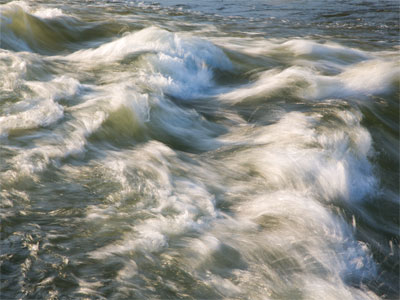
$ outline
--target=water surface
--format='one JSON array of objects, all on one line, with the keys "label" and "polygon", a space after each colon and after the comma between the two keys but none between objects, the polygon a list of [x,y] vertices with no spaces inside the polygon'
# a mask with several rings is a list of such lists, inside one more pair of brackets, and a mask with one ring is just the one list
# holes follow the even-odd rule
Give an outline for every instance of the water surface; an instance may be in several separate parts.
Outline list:
[{"label": "water surface", "polygon": [[250,0],[243,3],[236,1],[50,1],[1,1],[0,72],[1,299],[397,299],[399,295],[399,9],[397,1],[298,1]]}]

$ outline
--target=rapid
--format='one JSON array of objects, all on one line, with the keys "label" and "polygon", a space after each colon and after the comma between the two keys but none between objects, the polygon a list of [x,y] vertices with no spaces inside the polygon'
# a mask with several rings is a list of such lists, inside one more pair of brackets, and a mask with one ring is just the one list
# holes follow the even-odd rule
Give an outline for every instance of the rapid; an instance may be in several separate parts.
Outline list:
[{"label": "rapid", "polygon": [[397,299],[399,295],[399,95],[400,72],[399,47],[399,7],[397,1],[284,1],[266,0],[232,1],[159,1],[26,1],[0,1],[0,145],[1,299],[374,299]]}]

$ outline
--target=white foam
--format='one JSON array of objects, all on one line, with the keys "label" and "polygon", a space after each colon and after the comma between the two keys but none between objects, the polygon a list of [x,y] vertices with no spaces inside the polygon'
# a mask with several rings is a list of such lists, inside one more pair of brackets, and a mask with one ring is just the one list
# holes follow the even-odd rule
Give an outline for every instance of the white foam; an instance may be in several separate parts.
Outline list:
[{"label": "white foam", "polygon": [[169,56],[172,58],[187,58],[192,59],[194,64],[203,62],[214,67],[226,68],[230,68],[230,63],[221,50],[209,42],[193,37],[180,35],[176,33],[172,33],[155,27],[150,27],[139,31],[127,34],[116,40],[102,45],[95,49],[81,50],[67,56],[68,59],[81,61],[96,60],[103,62],[118,60],[123,58],[128,55],[139,54],[142,52],[153,52],[160,53],[161,57]]},{"label": "white foam", "polygon": [[7,12],[11,10],[22,9],[27,12],[31,9],[30,8],[29,4],[25,1],[12,1],[5,4],[3,4],[0,6],[2,11],[6,11]]},{"label": "white foam", "polygon": [[281,71],[276,69],[266,71],[260,74],[259,78],[254,82],[232,90],[219,96],[221,100],[235,103],[251,97],[269,96],[281,90],[291,88],[293,94],[309,100],[333,98],[364,97],[384,93],[390,91],[393,87],[400,74],[400,68],[395,62],[375,59],[344,67],[343,71],[337,75],[328,76],[320,74],[311,68],[296,66],[290,67]]},{"label": "white foam", "polygon": [[13,91],[19,84],[26,73],[27,69],[27,61],[16,54],[10,51],[1,49],[0,52],[0,87],[2,91],[9,92]]},{"label": "white foam", "polygon": [[56,77],[51,80],[47,82],[43,81],[26,81],[24,84],[34,93],[42,98],[57,100],[71,98],[78,95],[83,87],[77,79],[68,76],[62,75],[62,76]]},{"label": "white foam", "polygon": [[[248,55],[260,57],[264,56],[268,57],[272,56],[275,58],[285,60],[298,59],[302,56],[311,57],[314,61],[323,60],[346,65],[352,63],[373,58],[375,55],[372,53],[330,42],[323,42],[323,43],[311,40],[301,39],[292,39],[288,40],[272,38],[268,39],[258,38],[256,37],[250,38],[219,37],[210,39],[216,44],[232,50],[238,52]],[[275,56],[278,54],[285,54],[278,58]]]},{"label": "white foam", "polygon": [[[61,158],[71,155],[80,155],[85,149],[86,141],[86,137],[99,127],[108,115],[104,112],[99,110],[81,110],[74,113],[74,120],[67,122],[59,131],[49,135],[47,134],[39,135],[34,148],[26,149],[15,156],[10,162],[13,168],[7,176],[12,180],[16,180],[22,176],[27,176],[35,178],[36,174],[45,170],[50,163],[56,163]],[[55,115],[58,119],[63,116],[61,106],[53,102],[47,103],[46,101],[41,101],[41,105],[36,114],[32,115],[35,111],[31,109],[12,118],[11,121],[20,120],[21,116],[26,117],[26,127],[38,126],[37,121],[42,126],[48,125],[56,121]],[[51,103],[56,108],[60,108],[60,112],[57,114],[46,115],[52,112],[50,109],[52,108]],[[15,126],[19,129],[26,129],[20,124],[22,123],[18,122]],[[6,118],[3,122],[10,122]],[[11,129],[7,126],[6,129]]]},{"label": "white foam", "polygon": [[310,100],[316,100],[330,98],[363,98],[367,96],[390,92],[398,81],[400,74],[400,68],[397,58],[397,53],[392,51],[368,52],[330,42],[320,43],[311,40],[297,39],[287,41],[270,39],[246,39],[242,41],[235,38],[214,39],[215,44],[249,55],[256,55],[260,59],[264,58],[284,64],[290,63],[290,67],[283,69],[276,68],[261,72],[252,82],[224,92],[219,96],[221,100],[236,103],[247,98],[269,96],[289,89],[291,94]]},{"label": "white foam", "polygon": [[[125,200],[135,189],[135,185],[140,184],[142,188],[150,193],[134,207],[136,212],[141,211],[146,212],[152,216],[143,220],[138,220],[132,232],[125,234],[119,242],[100,248],[90,254],[95,258],[101,259],[117,253],[126,253],[138,251],[148,253],[161,251],[168,246],[168,238],[171,236],[184,234],[188,231],[201,231],[209,225],[211,221],[217,217],[217,213],[213,197],[200,182],[178,179],[174,179],[171,175],[172,161],[176,160],[174,152],[163,144],[156,142],[150,142],[146,145],[134,151],[130,151],[124,154],[113,154],[114,160],[109,155],[105,165],[112,174],[109,178],[113,178],[123,187],[115,195],[111,195],[110,200],[117,207],[123,204]],[[87,215],[91,220],[95,211],[95,216],[100,213],[98,208],[90,208]],[[137,177],[137,172],[146,176]]]},{"label": "white foam", "polygon": [[[129,75],[124,73],[112,78],[105,76],[105,81],[111,83],[96,89],[96,96],[87,101],[70,109],[79,109],[88,105],[95,105],[91,102],[103,103],[100,105],[110,112],[115,111],[123,107],[128,108],[132,114],[134,124],[130,124],[138,128],[144,132],[157,133],[159,139],[170,137],[183,141],[187,146],[202,150],[216,149],[220,144],[214,137],[217,126],[208,121],[194,109],[189,110],[181,107],[173,102],[163,95],[163,90],[178,94],[179,96],[188,95],[195,96],[195,88],[191,89],[190,83],[186,84],[177,80],[168,79],[160,73],[158,75],[146,73],[143,69],[139,74]],[[149,95],[147,91],[149,87],[153,92]],[[187,80],[182,77],[182,81]]]},{"label": "white foam", "polygon": [[128,108],[131,112],[139,126],[142,126],[150,120],[150,103],[149,96],[150,95],[138,92],[136,87],[131,82],[123,82],[109,84],[95,90],[91,95],[86,98],[89,100],[82,103],[71,108],[73,111],[82,109],[86,107],[92,107],[96,106],[109,113],[116,111],[122,107]]},{"label": "white foam", "polygon": [[[5,109],[6,115],[0,117],[0,136],[7,136],[11,130],[28,129],[33,129],[39,127],[46,127],[60,120],[64,115],[64,108],[55,101],[62,98],[66,98],[74,96],[79,92],[81,86],[79,82],[75,79],[63,76],[55,78],[48,82],[30,81],[26,81],[22,79],[18,79],[14,78],[20,74],[13,76],[14,83],[10,85],[16,84],[29,88],[30,92],[21,93],[26,100],[20,101]],[[27,64],[23,64],[23,70],[25,70]]]},{"label": "white foam", "polygon": [[347,94],[365,94],[367,95],[383,93],[387,91],[394,83],[394,82],[400,78],[400,67],[399,63],[377,59],[366,61],[345,69],[347,70],[338,76],[340,80],[348,91]]},{"label": "white foam", "polygon": [[147,54],[143,63],[144,68],[139,74],[141,78],[140,82],[151,86],[152,90],[168,93],[181,98],[190,98],[197,97],[208,90],[212,85],[213,68],[228,69],[232,67],[230,61],[221,50],[209,42],[196,38],[173,33],[153,27],[149,27],[140,31],[128,34],[114,41],[102,45],[95,49],[82,50],[71,54],[66,57],[68,60],[102,63],[107,63],[134,55]]},{"label": "white foam", "polygon": [[392,90],[395,81],[399,78],[400,72],[398,64],[394,62],[380,60],[376,59],[376,60],[365,61],[348,67],[340,74],[335,76],[325,76],[308,72],[306,72],[305,78],[310,84],[308,90],[301,91],[305,98],[316,99],[337,97],[362,97],[384,93]]},{"label": "white foam", "polygon": [[[6,137],[11,130],[32,129],[53,124],[63,118],[65,112],[70,116],[69,120],[63,123],[51,134],[45,133],[38,136],[35,147],[21,152],[10,162],[13,168],[7,176],[11,181],[16,180],[21,176],[29,176],[33,178],[50,164],[57,164],[60,158],[82,155],[85,151],[88,136],[99,128],[112,112],[116,111],[122,107],[128,108],[138,126],[143,126],[149,119],[149,110],[148,95],[139,93],[130,84],[125,82],[98,87],[89,87],[91,92],[80,96],[82,86],[74,77],[61,76],[46,82],[20,81],[32,91],[24,96],[27,100],[19,102],[8,108],[10,115],[0,117],[1,131],[2,136]],[[59,100],[68,100],[75,99],[80,97],[80,103],[64,108],[55,101]],[[42,97],[35,100],[29,99],[33,94]]]},{"label": "white foam", "polygon": [[40,8],[33,11],[32,12],[33,15],[40,18],[45,19],[52,19],[66,16],[61,9],[57,8]]},{"label": "white foam", "polygon": [[230,280],[221,277],[217,275],[211,275],[211,278],[208,279],[209,283],[217,290],[223,295],[226,297],[233,297],[238,296],[239,293],[240,295],[241,289]]},{"label": "white foam", "polygon": [[78,290],[77,288],[76,293],[78,293],[82,295],[87,295],[91,297],[95,296],[97,298],[101,300],[106,300],[107,298],[103,296],[101,292],[97,291],[104,285],[101,282],[97,281],[93,281],[85,280],[76,276],[72,275],[72,276],[76,281],[78,285]]},{"label": "white foam", "polygon": [[339,58],[351,61],[363,60],[371,57],[367,53],[360,50],[348,47],[342,46],[342,45],[330,42],[327,42],[323,44],[315,42],[310,40],[297,39],[295,40],[290,40],[281,44],[281,47],[288,49],[293,52],[296,56],[303,55],[310,55],[317,58],[327,59],[328,57],[333,58]]},{"label": "white foam", "polygon": [[31,5],[32,4],[26,1],[11,1],[11,2],[1,5],[0,6],[2,13],[7,13],[19,10],[20,9],[27,13],[39,18],[44,19],[52,19],[67,16],[60,8],[39,7]]},{"label": "white foam", "polygon": [[43,101],[30,103],[27,110],[6,116],[0,116],[0,136],[7,136],[11,130],[32,129],[36,128],[40,126],[48,126],[54,123],[63,117],[64,113],[62,106],[58,104],[51,100],[47,100]]},{"label": "white foam", "polygon": [[215,134],[214,130],[219,128],[210,122],[209,122],[196,111],[184,109],[162,98],[154,102],[158,109],[157,111],[154,110],[152,114],[152,129],[167,134],[180,140],[189,147],[201,150],[205,150],[216,149],[221,143],[212,136]]},{"label": "white foam", "polygon": [[217,45],[246,55],[255,56],[266,56],[273,53],[274,49],[278,47],[282,42],[281,40],[273,39],[267,39],[252,37],[224,37],[219,36],[217,37],[210,37],[210,40]]},{"label": "white foam", "polygon": [[[249,164],[265,176],[266,185],[274,189],[285,189],[290,187],[315,194],[322,199],[330,201],[340,198],[350,202],[356,202],[361,200],[367,195],[375,191],[377,182],[372,172],[372,167],[368,160],[371,149],[371,138],[368,132],[359,125],[359,116],[348,113],[346,118],[351,119],[352,125],[346,128],[332,128],[315,131],[314,126],[319,121],[320,115],[307,116],[298,112],[287,113],[278,123],[254,131],[250,136],[245,136],[243,142],[258,145],[255,150],[244,151],[236,161],[244,161],[247,168]],[[237,166],[239,170],[243,167]]]},{"label": "white foam", "polygon": [[304,278],[303,283],[304,297],[308,299],[322,299],[333,300],[340,299],[371,300],[378,300],[382,298],[378,296],[371,291],[366,291],[351,287],[348,286],[342,282],[339,281],[334,284],[328,285],[325,280],[323,280],[317,277],[310,278]]},{"label": "white foam", "polygon": [[[135,257],[135,253],[140,252],[151,260],[153,254],[174,255],[175,249],[169,239],[179,239],[179,257],[174,262],[198,279],[217,289],[224,297],[237,297],[244,293],[256,299],[261,295],[287,295],[282,292],[299,289],[309,298],[318,298],[323,290],[333,297],[376,299],[375,294],[349,287],[346,282],[348,276],[358,279],[373,278],[376,274],[376,267],[367,246],[353,239],[351,227],[327,209],[324,201],[363,201],[364,196],[373,192],[376,187],[367,157],[371,149],[371,140],[367,131],[360,126],[361,114],[351,110],[344,112],[337,110],[337,116],[344,122],[337,128],[318,127],[322,116],[317,113],[306,114],[298,112],[287,113],[277,123],[252,130],[253,134],[232,132],[235,141],[229,141],[229,133],[226,137],[226,143],[242,143],[247,147],[225,155],[222,160],[219,172],[207,163],[201,166],[202,180],[195,176],[175,176],[194,168],[193,174],[197,173],[195,166],[178,160],[178,155],[168,147],[158,142],[150,142],[134,150],[109,152],[103,162],[98,162],[107,170],[104,177],[120,184],[121,188],[109,197],[107,205],[102,208],[90,207],[87,211],[87,222],[99,222],[105,226],[113,226],[113,218],[129,218],[129,211],[146,213],[146,218],[127,221],[132,229],[124,232],[118,241],[90,252],[92,259],[107,259],[114,256]],[[229,216],[222,215],[216,208],[213,197],[203,183],[213,184],[216,171],[219,175],[226,200],[231,202]],[[228,272],[223,266],[211,265],[223,247],[230,247],[237,257]],[[141,195],[139,202],[132,204],[132,194],[139,186],[146,196]],[[123,280],[136,276],[136,266],[132,273],[122,270],[120,275]],[[250,168],[253,172],[250,181],[242,180],[241,175],[248,174]],[[208,167],[214,171],[213,175],[207,178]]]},{"label": "white foam", "polygon": [[[284,296],[291,290],[299,290],[305,293],[309,299],[317,299],[322,290],[330,292],[327,296],[343,295],[352,298],[376,299],[376,296],[357,289],[349,288],[346,283],[348,276],[359,279],[374,278],[377,270],[368,247],[353,239],[350,227],[341,219],[333,215],[311,195],[299,191],[288,189],[281,189],[276,192],[266,189],[263,193],[249,197],[243,202],[233,206],[235,210],[235,221],[227,219],[214,225],[212,233],[225,243],[236,249],[240,249],[241,259],[252,262],[242,270],[235,270],[235,284],[242,292],[253,295],[256,299],[261,292],[270,295],[274,294]],[[258,228],[249,229],[248,222],[253,222]],[[332,288],[337,290],[332,293]],[[318,289],[313,288],[319,285]]]},{"label": "white foam", "polygon": [[253,97],[259,95],[264,95],[275,91],[289,85],[290,86],[291,76],[294,71],[290,69],[280,72],[277,70],[270,70],[263,72],[257,80],[253,83],[247,84],[220,95],[219,98],[223,101],[227,101],[235,103],[247,98]]}]

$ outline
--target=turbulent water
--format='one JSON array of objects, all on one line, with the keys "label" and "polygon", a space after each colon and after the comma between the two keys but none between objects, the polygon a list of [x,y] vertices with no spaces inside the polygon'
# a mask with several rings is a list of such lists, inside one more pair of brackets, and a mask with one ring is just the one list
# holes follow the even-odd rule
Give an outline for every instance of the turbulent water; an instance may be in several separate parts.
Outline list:
[{"label": "turbulent water", "polygon": [[1,1],[0,68],[1,299],[398,299],[399,291],[399,8],[397,1],[277,0],[219,1],[101,1]]}]

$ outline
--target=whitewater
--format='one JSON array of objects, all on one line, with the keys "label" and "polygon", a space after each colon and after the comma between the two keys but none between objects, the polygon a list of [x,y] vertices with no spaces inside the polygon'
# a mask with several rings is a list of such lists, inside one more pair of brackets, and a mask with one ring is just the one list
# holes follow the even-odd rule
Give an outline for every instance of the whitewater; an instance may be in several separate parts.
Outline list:
[{"label": "whitewater", "polygon": [[1,299],[382,299],[396,299],[400,296],[399,243],[399,107],[400,85],[399,7],[397,1],[300,1],[250,0],[243,3],[236,1],[159,1],[0,1],[0,263]]}]

